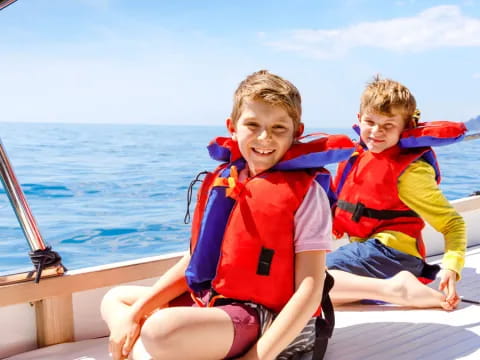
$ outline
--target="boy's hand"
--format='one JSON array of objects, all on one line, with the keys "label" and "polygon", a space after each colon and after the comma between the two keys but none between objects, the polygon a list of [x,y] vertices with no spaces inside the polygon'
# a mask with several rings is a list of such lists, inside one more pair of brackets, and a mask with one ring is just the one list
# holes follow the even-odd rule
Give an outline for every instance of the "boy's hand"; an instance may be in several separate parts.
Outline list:
[{"label": "boy's hand", "polygon": [[448,308],[452,310],[457,307],[461,299],[458,295],[456,289],[456,285],[457,273],[452,270],[446,269],[442,271],[441,280],[439,286],[439,290],[444,292],[446,296],[445,302],[448,304]]},{"label": "boy's hand", "polygon": [[112,329],[109,339],[109,353],[113,360],[119,360],[126,359],[128,356],[140,333],[141,325],[133,320],[132,316],[127,316],[122,319],[118,319],[118,321]]}]

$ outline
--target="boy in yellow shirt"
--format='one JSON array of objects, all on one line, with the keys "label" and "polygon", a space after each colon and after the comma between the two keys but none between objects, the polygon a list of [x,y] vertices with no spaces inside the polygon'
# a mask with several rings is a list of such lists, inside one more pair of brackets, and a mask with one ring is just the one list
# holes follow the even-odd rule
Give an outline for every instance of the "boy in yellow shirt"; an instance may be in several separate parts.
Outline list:
[{"label": "boy in yellow shirt", "polygon": [[[414,97],[404,85],[389,79],[382,79],[377,76],[368,84],[361,97],[360,111],[358,115],[360,140],[358,150],[351,159],[339,166],[335,182],[339,199],[334,212],[334,233],[339,236],[345,233],[349,236],[350,243],[327,255],[327,266],[336,281],[331,293],[332,300],[337,304],[366,299],[374,299],[414,307],[440,307],[446,310],[454,309],[460,300],[456,290],[456,282],[460,279],[466,245],[466,230],[464,221],[444,196],[438,186],[439,172],[433,151],[428,147],[403,148],[398,145],[403,131],[415,127],[419,116]],[[423,219],[444,236],[445,246],[439,291],[422,284],[417,278],[423,279],[427,282],[433,280],[440,268],[425,263],[423,242],[421,238],[421,231],[424,225]]]}]

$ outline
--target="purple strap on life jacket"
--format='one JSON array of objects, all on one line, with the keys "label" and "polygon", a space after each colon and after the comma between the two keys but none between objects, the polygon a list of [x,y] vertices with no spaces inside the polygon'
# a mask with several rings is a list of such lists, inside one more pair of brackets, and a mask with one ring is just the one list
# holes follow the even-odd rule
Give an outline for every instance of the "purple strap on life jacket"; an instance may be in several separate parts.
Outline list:
[{"label": "purple strap on life jacket", "polygon": [[425,152],[422,156],[422,158],[426,161],[434,168],[435,172],[435,178],[438,184],[439,182],[440,184],[441,176],[439,165],[434,152],[430,149],[429,151]]},{"label": "purple strap on life jacket", "polygon": [[399,142],[399,146],[403,148],[427,147],[442,146],[449,145],[457,142],[462,141],[465,135],[463,134],[456,137],[450,138],[444,138],[432,136],[427,136],[415,137],[413,136],[409,137],[401,138]]},{"label": "purple strap on life jacket", "polygon": [[358,153],[349,158],[343,169],[343,171],[340,179],[337,185],[336,190],[336,196],[340,193],[342,189],[347,177],[350,172],[353,165],[358,157]]},{"label": "purple strap on life jacket", "polygon": [[[226,188],[222,186],[215,186],[210,189],[209,197],[204,212],[197,241],[196,247],[185,273],[187,282],[190,288],[197,292],[204,290],[210,289],[210,284],[216,273],[217,264],[219,260],[222,241],[226,226],[235,201],[226,195]],[[220,177],[227,178],[230,176],[230,168],[234,165],[241,168],[245,166],[243,159],[231,164],[221,172]]]},{"label": "purple strap on life jacket", "polygon": [[[462,124],[451,122],[439,122],[424,123],[419,126],[419,128],[405,129],[399,141],[399,147],[404,148],[432,147],[449,145],[458,142],[462,141],[465,136],[466,129]],[[421,130],[422,125],[424,128],[431,127],[433,130],[436,126],[440,127],[444,126],[445,127],[450,125],[451,131],[446,131],[444,135],[440,134],[422,135],[415,134],[416,130]],[[358,124],[354,124],[352,128],[360,136],[360,128]]]},{"label": "purple strap on life jacket", "polygon": [[218,161],[225,162],[229,162],[230,160],[230,156],[231,154],[229,149],[215,142],[211,142],[207,147],[207,149],[211,158]]},{"label": "purple strap on life jacket", "polygon": [[285,171],[292,170],[297,170],[313,168],[317,168],[325,166],[329,164],[337,163],[346,159],[351,155],[354,149],[352,148],[348,148],[346,149],[335,149],[314,153],[306,154],[289,160],[281,161],[272,168],[275,170],[281,170]]}]

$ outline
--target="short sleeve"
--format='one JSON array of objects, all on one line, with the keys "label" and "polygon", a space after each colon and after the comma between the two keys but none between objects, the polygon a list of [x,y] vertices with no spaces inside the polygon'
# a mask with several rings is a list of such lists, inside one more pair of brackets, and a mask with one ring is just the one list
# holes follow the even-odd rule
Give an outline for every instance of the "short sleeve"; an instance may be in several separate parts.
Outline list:
[{"label": "short sleeve", "polygon": [[328,198],[323,188],[314,180],[306,195],[295,216],[295,232],[294,237],[295,253],[314,250],[323,250],[332,251],[332,221],[330,205]]}]

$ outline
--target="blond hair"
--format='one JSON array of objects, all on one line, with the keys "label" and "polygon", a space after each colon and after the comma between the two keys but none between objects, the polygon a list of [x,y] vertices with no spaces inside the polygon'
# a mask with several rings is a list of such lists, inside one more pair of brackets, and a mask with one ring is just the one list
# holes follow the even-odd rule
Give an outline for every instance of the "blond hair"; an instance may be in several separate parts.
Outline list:
[{"label": "blond hair", "polygon": [[268,104],[282,107],[292,119],[296,130],[301,120],[301,97],[297,88],[291,83],[285,79],[266,70],[260,70],[246,77],[239,85],[234,94],[233,108],[231,114],[232,124],[236,124],[241,114],[244,101],[249,99],[262,101]]},{"label": "blond hair", "polygon": [[407,123],[412,120],[416,110],[416,101],[409,89],[399,82],[389,79],[383,79],[377,74],[370,83],[367,83],[367,85],[361,96],[360,109],[360,115],[367,111],[384,115],[393,116],[399,113]]}]

